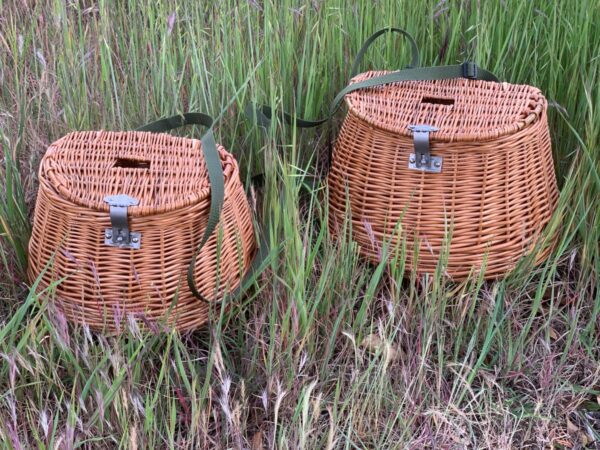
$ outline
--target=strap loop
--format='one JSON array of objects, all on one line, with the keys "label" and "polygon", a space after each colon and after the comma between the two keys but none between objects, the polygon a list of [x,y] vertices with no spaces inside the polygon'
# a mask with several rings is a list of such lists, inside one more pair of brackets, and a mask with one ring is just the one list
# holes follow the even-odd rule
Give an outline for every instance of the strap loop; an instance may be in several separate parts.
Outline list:
[{"label": "strap loop", "polygon": [[411,46],[412,60],[408,68],[420,67],[420,56],[418,47],[412,35],[403,29],[390,27],[379,30],[369,37],[364,43],[358,53],[352,66],[350,78],[354,77],[358,72],[359,67],[362,62],[364,55],[373,42],[382,35],[388,32],[394,32],[403,35],[409,42]]}]

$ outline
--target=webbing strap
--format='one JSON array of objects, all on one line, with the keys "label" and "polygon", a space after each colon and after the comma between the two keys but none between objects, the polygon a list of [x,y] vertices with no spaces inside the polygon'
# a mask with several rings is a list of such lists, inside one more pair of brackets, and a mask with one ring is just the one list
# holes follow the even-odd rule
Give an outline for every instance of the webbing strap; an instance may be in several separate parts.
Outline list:
[{"label": "webbing strap", "polygon": [[[210,116],[202,113],[186,113],[158,120],[136,129],[136,131],[163,132],[188,125],[201,125],[207,127],[208,131],[201,138],[203,154],[206,162],[211,192],[209,218],[202,238],[189,264],[187,272],[187,283],[193,295],[203,301],[207,302],[211,301],[202,295],[197,288],[194,277],[196,261],[202,249],[214,232],[219,222],[224,200],[224,175],[216,143],[212,132],[213,120]],[[228,294],[229,298],[236,298],[248,288],[265,268],[271,254],[269,247],[267,227],[263,227],[258,250],[246,274],[236,289]]]},{"label": "webbing strap", "polygon": [[[351,76],[355,75],[367,49],[377,38],[387,32],[398,32],[407,38],[411,44],[412,54],[411,67],[354,83],[348,85],[337,94],[330,106],[328,114],[324,118],[316,120],[309,120],[295,117],[283,111],[282,116],[287,124],[293,124],[300,128],[310,128],[319,126],[331,120],[339,108],[343,99],[347,94],[361,89],[389,84],[393,82],[427,80],[436,80],[458,78],[474,79],[497,82],[498,78],[492,73],[479,67],[473,62],[465,62],[461,64],[431,67],[419,67],[419,52],[413,37],[407,31],[397,28],[386,28],[378,31],[368,38],[360,50],[352,67]],[[246,115],[260,126],[267,127],[275,114],[270,106],[249,104],[245,109]]]},{"label": "webbing strap", "polygon": [[224,200],[224,176],[222,166],[212,131],[213,118],[203,113],[185,113],[159,120],[138,128],[137,131],[164,132],[188,125],[201,125],[207,127],[208,131],[201,138],[201,146],[207,168],[210,185],[210,207],[208,221],[202,238],[188,266],[187,277],[188,286],[194,296],[204,301],[208,301],[198,290],[194,278],[194,272],[197,257],[215,230],[219,222]]},{"label": "webbing strap", "polygon": [[[199,292],[194,277],[194,273],[198,256],[210,237],[214,232],[220,220],[225,194],[225,178],[223,174],[223,168],[215,140],[212,132],[213,120],[209,115],[201,113],[186,113],[170,117],[152,122],[136,129],[136,131],[147,131],[160,133],[188,125],[203,125],[209,129],[201,139],[203,152],[210,184],[210,209],[206,226],[203,236],[190,261],[187,272],[187,280],[190,290],[195,297],[206,302],[211,302]],[[237,288],[227,295],[231,298],[236,298],[250,286],[255,281],[257,276],[264,270],[271,254],[268,238],[269,234],[267,228],[263,226],[263,232],[260,238],[260,245],[248,270]]]},{"label": "webbing strap", "polygon": [[[466,78],[498,82],[497,77],[489,71],[482,69],[472,62],[466,62],[462,64],[432,67],[408,68],[354,83],[348,85],[338,93],[332,102],[327,116],[317,120],[309,120],[297,118],[286,112],[281,113],[286,123],[302,128],[310,128],[322,125],[330,120],[338,110],[342,101],[347,94],[362,89],[379,86],[402,81],[435,80],[458,78]],[[246,115],[264,127],[268,126],[273,116],[273,111],[271,107],[264,105],[259,106],[251,104],[246,107]]]},{"label": "webbing strap", "polygon": [[402,35],[410,42],[412,58],[409,68],[420,67],[420,56],[418,47],[413,37],[406,30],[391,27],[389,28],[380,29],[369,37],[364,43],[358,53],[352,66],[350,73],[351,78],[357,74],[363,59],[366,52],[376,39],[388,32],[394,32]]}]

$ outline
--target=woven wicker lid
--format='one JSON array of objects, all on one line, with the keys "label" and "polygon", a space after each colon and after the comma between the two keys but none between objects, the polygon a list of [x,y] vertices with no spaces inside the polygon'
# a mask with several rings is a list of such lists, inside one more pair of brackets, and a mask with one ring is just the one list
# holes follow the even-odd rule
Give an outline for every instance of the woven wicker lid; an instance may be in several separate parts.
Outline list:
[{"label": "woven wicker lid", "polygon": [[[546,106],[546,101],[540,90],[532,86],[492,82],[460,78],[458,79],[423,81],[405,81],[359,90],[346,95],[345,99],[351,112],[374,126],[407,136],[413,136],[407,126],[415,124],[426,124],[438,128],[438,132],[432,133],[432,139],[446,141],[470,141],[491,139],[513,133],[536,121]],[[351,83],[361,81],[389,73],[380,71],[371,71],[359,75],[352,79]]]},{"label": "woven wicker lid", "polygon": [[[170,211],[208,199],[210,195],[210,187],[200,141],[162,133],[134,132],[85,131],[71,133],[50,145],[40,167],[40,177],[64,198],[76,204],[100,211],[108,211],[109,207],[104,198],[110,195],[125,194],[138,200],[140,205],[129,207],[129,215],[142,216]],[[219,147],[226,183],[237,170],[235,159],[223,148]]]}]

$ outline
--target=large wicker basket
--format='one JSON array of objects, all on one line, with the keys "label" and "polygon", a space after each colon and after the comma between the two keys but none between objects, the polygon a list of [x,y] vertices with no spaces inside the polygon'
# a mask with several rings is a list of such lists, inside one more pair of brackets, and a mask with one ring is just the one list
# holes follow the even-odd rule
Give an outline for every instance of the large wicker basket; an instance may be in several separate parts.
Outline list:
[{"label": "large wicker basket", "polygon": [[[124,320],[138,319],[147,324],[163,320],[183,331],[199,327],[207,321],[210,304],[193,296],[186,282],[186,272],[207,227],[211,198],[211,187],[202,151],[203,141],[172,136],[165,133],[88,131],[71,133],[51,145],[43,158],[39,172],[40,184],[30,247],[29,278],[33,282],[41,275],[39,288],[59,306],[68,319],[107,331],[122,329]],[[224,193],[219,225],[196,256],[192,274],[198,290],[205,299],[217,298],[238,287],[255,253],[256,245],[249,205],[239,178],[237,162],[222,146],[217,147],[223,173]]]},{"label": "large wicker basket", "polygon": [[[379,261],[386,247],[389,255],[397,248],[405,248],[408,263],[415,265],[417,272],[433,272],[442,257],[446,274],[458,280],[483,270],[486,278],[497,277],[512,269],[520,257],[530,252],[555,209],[558,194],[556,185],[546,113],[547,101],[539,90],[530,86],[460,78],[444,80],[402,81],[353,91],[344,96],[349,110],[335,145],[328,181],[331,207],[330,226],[335,233],[341,230],[346,217],[350,216],[352,236],[360,245],[362,253],[374,261]],[[388,72],[366,72],[354,78],[351,84],[382,76]],[[538,261],[546,256],[548,250],[537,253]]]}]

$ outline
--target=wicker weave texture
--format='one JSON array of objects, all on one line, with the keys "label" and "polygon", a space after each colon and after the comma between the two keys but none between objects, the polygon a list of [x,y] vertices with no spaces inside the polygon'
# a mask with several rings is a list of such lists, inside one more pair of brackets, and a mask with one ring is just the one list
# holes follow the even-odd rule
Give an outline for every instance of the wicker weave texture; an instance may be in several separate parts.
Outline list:
[{"label": "wicker weave texture", "polygon": [[[70,320],[87,324],[94,328],[115,332],[130,316],[146,323],[164,319],[181,330],[195,329],[207,322],[210,306],[194,297],[188,288],[185,275],[189,263],[206,227],[210,203],[210,186],[199,140],[152,133],[95,131],[71,133],[50,146],[42,161],[39,173],[40,184],[29,251],[29,277],[32,283],[42,273],[39,291],[61,279],[50,296]],[[195,280],[202,295],[212,299],[219,283],[217,298],[226,291],[235,289],[249,266],[256,249],[251,212],[240,180],[236,161],[225,149],[219,147],[225,181],[225,199],[217,231],[203,248],[195,265]],[[104,201],[105,195],[126,194],[138,199],[141,203],[128,209],[130,231],[141,232],[141,249],[125,249],[104,245],[105,229],[110,228],[109,207]]]},{"label": "wicker weave texture", "polygon": [[[528,86],[461,79],[436,81],[408,81],[357,91],[345,97],[349,109],[334,149],[332,167],[328,179],[331,206],[330,227],[334,233],[340,232],[346,217],[350,214],[352,237],[359,243],[362,253],[374,261],[381,260],[383,246],[390,245],[391,249],[405,245],[407,262],[414,266],[419,273],[434,272],[441,255],[447,254],[446,274],[455,279],[463,279],[473,272],[479,272],[485,263],[485,278],[499,277],[510,271],[521,257],[530,251],[555,209],[558,197],[546,113],[547,102],[538,89]],[[429,173],[408,168],[410,154],[415,152],[412,132],[407,126],[414,124],[429,124],[440,130],[430,134],[431,155],[443,157],[442,173]],[[353,79],[358,82],[385,72],[368,72]],[[536,256],[540,262],[548,253],[547,248]]]}]

